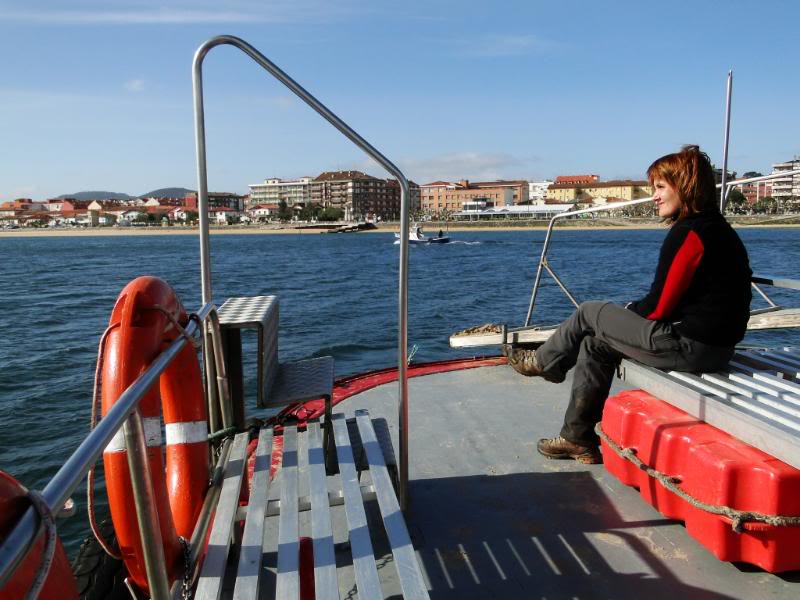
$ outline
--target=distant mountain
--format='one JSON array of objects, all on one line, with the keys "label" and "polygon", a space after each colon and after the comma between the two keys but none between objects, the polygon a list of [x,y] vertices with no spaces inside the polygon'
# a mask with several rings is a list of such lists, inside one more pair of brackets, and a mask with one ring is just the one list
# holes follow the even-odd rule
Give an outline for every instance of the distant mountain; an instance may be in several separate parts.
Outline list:
[{"label": "distant mountain", "polygon": [[162,188],[143,194],[138,197],[147,198],[151,197],[160,198],[182,198],[188,193],[192,193],[195,191],[186,188],[178,187],[169,187],[167,188]]},{"label": "distant mountain", "polygon": [[128,200],[135,197],[124,193],[101,191],[83,191],[78,193],[63,194],[57,197],[58,199],[67,198],[73,198],[80,201],[103,200],[111,199],[118,200]]}]

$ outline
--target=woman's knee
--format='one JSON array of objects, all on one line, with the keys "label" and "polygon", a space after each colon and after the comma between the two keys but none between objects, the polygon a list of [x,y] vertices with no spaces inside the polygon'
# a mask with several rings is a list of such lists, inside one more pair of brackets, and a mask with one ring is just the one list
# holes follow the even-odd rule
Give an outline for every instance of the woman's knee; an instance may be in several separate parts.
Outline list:
[{"label": "woman's knee", "polygon": [[577,310],[582,316],[596,316],[607,303],[609,302],[605,301],[585,301],[580,304]]}]

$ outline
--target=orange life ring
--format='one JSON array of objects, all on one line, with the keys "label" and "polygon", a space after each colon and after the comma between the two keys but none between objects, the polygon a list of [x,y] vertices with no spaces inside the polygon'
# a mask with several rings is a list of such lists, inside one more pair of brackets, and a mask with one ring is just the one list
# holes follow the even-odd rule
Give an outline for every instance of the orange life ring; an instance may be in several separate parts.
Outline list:
[{"label": "orange life ring", "polygon": [[[183,575],[183,552],[179,536],[188,540],[192,534],[208,488],[209,473],[207,412],[198,360],[193,346],[187,344],[162,375],[158,386],[153,386],[139,404],[147,440],[147,453],[163,543],[167,573],[171,581]],[[120,293],[111,315],[102,368],[102,412],[105,416],[123,392],[180,333],[165,312],[181,323],[186,323],[186,314],[173,289],[160,278],[145,276],[131,281]],[[106,448],[103,455],[110,511],[122,557],[132,581],[144,590],[148,589],[139,529],[132,490],[123,430],[121,429]],[[166,433],[166,468],[162,451],[161,407]]]},{"label": "orange life ring", "polygon": [[[7,583],[0,590],[0,599],[12,599],[23,598],[30,589],[39,571],[45,546],[45,535],[38,535]],[[2,543],[30,505],[30,501],[26,498],[26,489],[7,473],[0,471],[0,543]],[[53,560],[39,594],[39,598],[57,598],[65,600],[77,600],[78,594],[75,578],[60,540],[57,539]]]}]

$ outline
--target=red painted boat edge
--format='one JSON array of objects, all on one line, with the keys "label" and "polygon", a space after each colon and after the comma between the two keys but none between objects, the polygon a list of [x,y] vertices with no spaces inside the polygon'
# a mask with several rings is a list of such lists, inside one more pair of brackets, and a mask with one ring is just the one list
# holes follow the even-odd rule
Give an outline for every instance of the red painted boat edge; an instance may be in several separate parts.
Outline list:
[{"label": "red painted boat edge", "polygon": [[[393,382],[398,380],[398,367],[391,367],[357,374],[341,378],[334,383],[333,396],[333,406],[355,395],[382,385]],[[412,378],[461,370],[490,366],[502,365],[507,363],[507,359],[502,356],[479,356],[475,357],[444,360],[410,365],[407,370],[408,378]],[[321,398],[300,403],[296,403],[288,406],[273,418],[272,423],[279,432],[283,423],[290,423],[302,428],[309,421],[320,417],[324,410],[324,402]]]}]

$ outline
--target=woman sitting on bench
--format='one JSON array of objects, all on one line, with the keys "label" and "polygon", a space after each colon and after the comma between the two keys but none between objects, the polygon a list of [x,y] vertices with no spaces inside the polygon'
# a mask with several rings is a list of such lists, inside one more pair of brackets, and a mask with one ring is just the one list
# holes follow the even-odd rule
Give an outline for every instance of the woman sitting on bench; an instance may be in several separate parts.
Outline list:
[{"label": "woman sitting on bench", "polygon": [[746,251],[740,239],[719,211],[714,175],[708,156],[693,145],[658,159],[648,169],[647,174],[654,191],[653,199],[660,218],[673,222],[661,248],[654,279],[649,292],[645,297],[624,307],[601,301],[583,302],[574,314],[560,325],[549,340],[536,350],[504,346],[503,350],[514,370],[528,376],[539,376],[555,384],[564,381],[566,372],[574,367],[570,400],[559,437],[539,440],[537,450],[548,458],[573,459],[589,464],[602,462],[594,427],[601,419],[616,367],[625,356],[655,368],[691,372],[707,372],[722,369],[733,355],[735,346],[744,336],[749,316],[751,272]]}]

